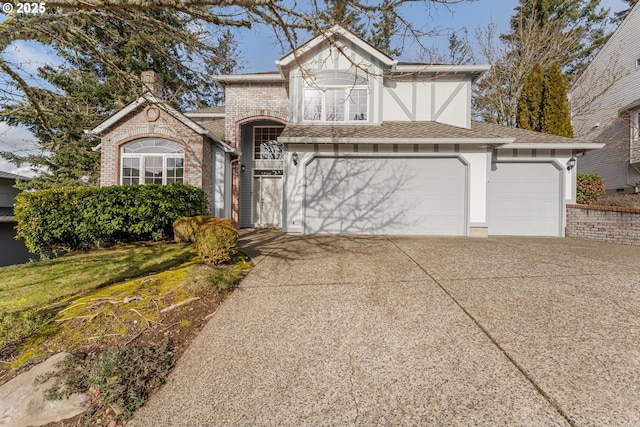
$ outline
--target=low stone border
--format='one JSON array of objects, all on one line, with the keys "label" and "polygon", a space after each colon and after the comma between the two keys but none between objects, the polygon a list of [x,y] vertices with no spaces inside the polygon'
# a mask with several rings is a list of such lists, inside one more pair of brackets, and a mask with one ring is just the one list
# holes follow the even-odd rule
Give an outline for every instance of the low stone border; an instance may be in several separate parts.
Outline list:
[{"label": "low stone border", "polygon": [[567,223],[565,233],[566,237],[572,237],[633,245],[640,245],[640,209],[635,208],[608,206],[600,206],[571,204],[566,206],[567,218]]}]

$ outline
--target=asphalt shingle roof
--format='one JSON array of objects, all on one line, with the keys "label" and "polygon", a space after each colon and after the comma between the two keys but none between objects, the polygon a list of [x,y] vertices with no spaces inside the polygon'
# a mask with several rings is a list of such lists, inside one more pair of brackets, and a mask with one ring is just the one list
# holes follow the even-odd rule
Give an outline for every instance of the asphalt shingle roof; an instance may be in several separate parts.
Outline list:
[{"label": "asphalt shingle roof", "polygon": [[193,121],[202,127],[211,132],[220,140],[224,140],[225,130],[225,122],[224,118],[206,119],[200,119],[197,117],[190,117]]},{"label": "asphalt shingle roof", "polygon": [[516,143],[565,143],[586,142],[577,139],[561,137],[522,129],[502,126],[502,125],[473,121],[470,129],[454,126],[432,121],[388,121],[378,125],[289,125],[283,131],[280,137],[353,138],[392,139],[431,138],[440,139],[479,138],[483,139],[492,138],[514,138]]}]

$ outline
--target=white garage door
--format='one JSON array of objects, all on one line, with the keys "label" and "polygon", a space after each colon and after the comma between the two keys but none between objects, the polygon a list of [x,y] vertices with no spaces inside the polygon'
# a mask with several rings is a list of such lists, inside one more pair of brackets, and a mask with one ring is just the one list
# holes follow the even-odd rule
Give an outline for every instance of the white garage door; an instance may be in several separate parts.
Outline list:
[{"label": "white garage door", "polygon": [[304,211],[304,230],[308,233],[410,234],[419,235],[466,235],[466,165],[456,158],[414,158],[320,157],[312,160],[305,168],[306,185]]},{"label": "white garage door", "polygon": [[488,195],[488,231],[490,235],[554,236],[561,235],[561,171],[551,163],[505,163],[493,163],[489,176]]}]

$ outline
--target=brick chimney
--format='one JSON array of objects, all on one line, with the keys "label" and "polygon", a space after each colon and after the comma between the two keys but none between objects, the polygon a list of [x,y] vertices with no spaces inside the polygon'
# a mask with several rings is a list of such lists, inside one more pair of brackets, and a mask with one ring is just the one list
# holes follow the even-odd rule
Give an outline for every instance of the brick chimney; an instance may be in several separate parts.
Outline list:
[{"label": "brick chimney", "polygon": [[162,98],[163,85],[163,81],[162,76],[155,71],[151,69],[149,70],[142,71],[141,76],[142,86],[144,92],[149,92],[158,97],[158,98]]}]

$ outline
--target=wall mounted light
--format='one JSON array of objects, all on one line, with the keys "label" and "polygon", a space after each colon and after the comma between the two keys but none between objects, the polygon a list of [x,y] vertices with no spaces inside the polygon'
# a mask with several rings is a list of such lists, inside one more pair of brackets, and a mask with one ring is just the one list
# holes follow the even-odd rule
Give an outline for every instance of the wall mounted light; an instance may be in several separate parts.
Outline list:
[{"label": "wall mounted light", "polygon": [[242,164],[240,168],[241,173],[244,173],[246,168],[244,164]]},{"label": "wall mounted light", "polygon": [[573,156],[572,158],[570,158],[566,164],[567,168],[567,170],[571,170],[576,164],[576,160]]},{"label": "wall mounted light", "polygon": [[299,161],[299,154],[297,152],[293,152],[295,153],[292,153],[292,160],[294,165],[297,166]]}]

